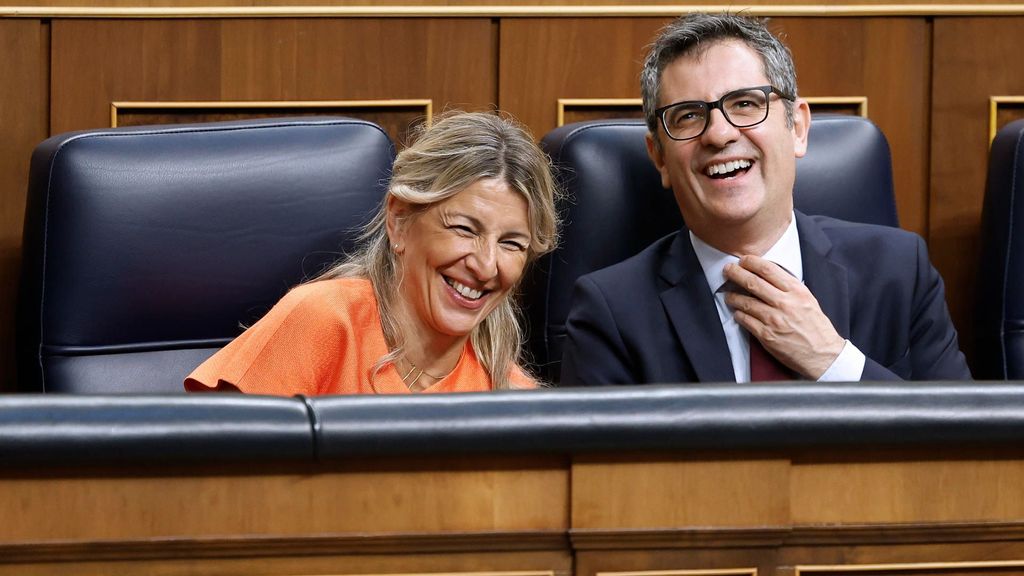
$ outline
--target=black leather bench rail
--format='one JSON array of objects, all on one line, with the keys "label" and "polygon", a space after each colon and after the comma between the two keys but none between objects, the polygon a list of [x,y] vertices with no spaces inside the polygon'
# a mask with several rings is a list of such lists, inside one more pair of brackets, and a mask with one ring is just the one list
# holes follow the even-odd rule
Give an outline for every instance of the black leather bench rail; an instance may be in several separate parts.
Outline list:
[{"label": "black leather bench rail", "polygon": [[207,394],[186,396],[78,396],[48,395],[0,396],[0,468],[21,465],[69,465],[123,463],[161,464],[313,461],[313,435],[306,407],[300,399]]},{"label": "black leather bench rail", "polygon": [[619,451],[770,448],[810,446],[933,444],[939,446],[973,443],[1000,444],[1024,442],[1024,386],[1016,384],[981,385],[972,383],[883,385],[794,383],[769,385],[675,385],[588,389],[583,388],[467,395],[395,397],[322,397],[309,400],[319,424],[318,449],[322,461],[358,454],[509,452],[564,453],[612,450]]},{"label": "black leather bench rail", "polygon": [[772,385],[670,385],[443,395],[282,398],[209,394],[185,396],[0,396],[0,466],[121,462],[200,463],[336,462],[356,456],[485,453],[567,454],[603,451],[650,451],[791,448],[795,447],[932,445],[944,448],[967,444],[1024,446],[1024,384],[931,383],[898,385],[785,383]]}]

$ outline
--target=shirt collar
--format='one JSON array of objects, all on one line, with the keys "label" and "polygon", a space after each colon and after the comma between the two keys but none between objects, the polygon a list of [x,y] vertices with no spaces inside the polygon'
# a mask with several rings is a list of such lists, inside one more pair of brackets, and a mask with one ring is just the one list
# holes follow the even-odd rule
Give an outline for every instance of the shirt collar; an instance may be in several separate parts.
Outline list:
[{"label": "shirt collar", "polygon": [[[791,216],[790,222],[783,234],[769,250],[764,254],[764,258],[777,264],[799,280],[803,281],[802,259],[795,216]],[[725,282],[723,271],[725,266],[730,263],[735,263],[740,260],[737,256],[723,252],[709,245],[689,231],[690,240],[709,286],[713,293],[718,291]]]}]

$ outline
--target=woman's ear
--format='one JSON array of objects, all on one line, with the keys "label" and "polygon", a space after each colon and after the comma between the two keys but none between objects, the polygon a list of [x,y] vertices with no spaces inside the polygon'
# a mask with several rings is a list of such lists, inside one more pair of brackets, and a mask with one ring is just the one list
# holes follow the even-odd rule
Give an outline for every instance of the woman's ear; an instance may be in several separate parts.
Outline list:
[{"label": "woman's ear", "polygon": [[411,210],[409,204],[392,195],[388,195],[387,202],[387,206],[386,227],[392,251],[399,255],[404,249],[403,241]]}]

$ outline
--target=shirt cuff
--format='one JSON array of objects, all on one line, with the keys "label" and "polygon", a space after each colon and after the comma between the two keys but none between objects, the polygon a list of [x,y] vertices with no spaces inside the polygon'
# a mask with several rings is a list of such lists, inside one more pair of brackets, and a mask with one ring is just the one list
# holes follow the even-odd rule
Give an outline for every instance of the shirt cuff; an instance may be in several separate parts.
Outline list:
[{"label": "shirt cuff", "polygon": [[852,344],[849,340],[845,340],[843,349],[826,371],[822,375],[818,380],[820,382],[855,382],[860,381],[865,366],[866,358],[864,354]]}]

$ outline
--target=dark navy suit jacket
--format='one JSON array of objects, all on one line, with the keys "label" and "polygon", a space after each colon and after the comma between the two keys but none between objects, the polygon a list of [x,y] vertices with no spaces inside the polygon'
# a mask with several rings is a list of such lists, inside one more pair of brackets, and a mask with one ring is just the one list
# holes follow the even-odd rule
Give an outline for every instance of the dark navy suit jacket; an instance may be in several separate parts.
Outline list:
[{"label": "dark navy suit jacket", "polygon": [[[685,229],[662,239],[628,260],[582,277],[575,284],[562,365],[562,385],[575,385],[735,381],[729,352],[712,294]],[[848,339],[868,357],[861,380],[925,379],[930,380],[970,379],[970,375],[947,309],[942,279],[929,260],[924,242],[917,235],[895,228],[847,222],[822,216],[808,216],[795,213],[802,254],[804,281],[840,335]]]}]

